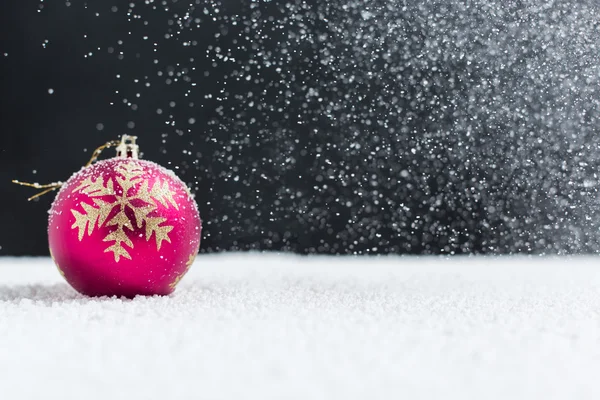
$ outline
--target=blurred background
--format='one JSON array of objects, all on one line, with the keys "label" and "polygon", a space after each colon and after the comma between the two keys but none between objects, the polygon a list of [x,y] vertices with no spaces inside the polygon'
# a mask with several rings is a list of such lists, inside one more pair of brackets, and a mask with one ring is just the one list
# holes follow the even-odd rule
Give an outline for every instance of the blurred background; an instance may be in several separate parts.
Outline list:
[{"label": "blurred background", "polygon": [[3,1],[0,5],[0,193],[0,255],[47,255],[47,215],[54,193],[30,203],[26,199],[36,191],[10,184],[11,179],[44,183],[66,179],[85,164],[96,147],[123,134],[137,135],[144,157],[174,170],[194,191],[203,221],[201,253],[253,249],[328,254],[419,254],[592,253],[600,249],[598,184],[600,107],[600,7],[596,1],[425,1],[374,0],[196,1]]}]

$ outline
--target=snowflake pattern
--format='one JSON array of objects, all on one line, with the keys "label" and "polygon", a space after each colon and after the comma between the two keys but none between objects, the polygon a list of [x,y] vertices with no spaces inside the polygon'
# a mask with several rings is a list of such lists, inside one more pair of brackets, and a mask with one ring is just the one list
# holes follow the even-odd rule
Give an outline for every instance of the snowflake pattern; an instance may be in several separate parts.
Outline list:
[{"label": "snowflake pattern", "polygon": [[[116,227],[102,240],[115,243],[106,248],[105,252],[113,252],[116,263],[122,257],[132,259],[124,244],[133,249],[134,245],[125,229],[132,231],[136,228],[142,228],[145,224],[145,236],[147,242],[154,235],[158,251],[164,241],[171,242],[168,235],[173,230],[173,226],[167,225],[160,225],[168,219],[149,215],[158,208],[158,202],[168,209],[171,205],[178,210],[178,206],[173,197],[174,193],[170,189],[167,181],[161,184],[158,180],[150,189],[149,182],[142,177],[144,171],[142,167],[134,162],[120,164],[115,170],[122,176],[115,176],[116,183],[120,186],[121,191],[115,191],[115,183],[110,177],[106,180],[100,176],[96,178],[88,177],[72,193],[79,192],[85,194],[93,199],[94,205],[81,202],[84,213],[74,210],[70,210],[76,219],[71,229],[78,229],[78,239],[82,241],[87,229],[88,236],[92,234],[96,227]],[[128,207],[133,213],[133,221],[125,214]],[[119,211],[109,219],[116,207]],[[139,189],[135,190],[139,183]]]},{"label": "snowflake pattern", "polygon": [[189,270],[193,264],[197,255],[197,250],[190,255],[188,260],[186,264],[186,268],[182,273],[178,275],[174,281],[168,286],[173,289],[174,289]]}]

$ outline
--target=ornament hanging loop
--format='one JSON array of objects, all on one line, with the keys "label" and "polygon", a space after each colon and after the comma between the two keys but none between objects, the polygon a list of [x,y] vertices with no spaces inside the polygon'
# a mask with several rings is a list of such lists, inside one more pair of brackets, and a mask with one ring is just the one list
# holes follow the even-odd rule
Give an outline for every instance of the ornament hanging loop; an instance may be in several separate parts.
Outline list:
[{"label": "ornament hanging loop", "polygon": [[[104,150],[111,147],[117,147],[117,156],[138,159],[139,157],[139,147],[136,143],[137,136],[123,135],[121,140],[116,140],[110,141],[99,147],[94,151],[89,161],[85,165],[84,167],[88,167],[95,162],[103,151]],[[58,182],[42,185],[38,183],[30,183],[13,180],[11,183],[43,190],[43,191],[29,198],[28,201],[33,200],[43,195],[60,188],[63,184],[63,182]]]},{"label": "ornament hanging loop", "polygon": [[85,165],[85,167],[88,167],[95,162],[103,151],[104,150],[108,148],[117,146],[121,144],[121,141],[117,140],[112,140],[114,141],[110,141],[99,147],[94,151],[90,159]]},{"label": "ornament hanging loop", "polygon": [[63,184],[63,182],[56,182],[48,184],[42,185],[38,183],[33,183],[21,182],[17,180],[13,180],[12,183],[18,184],[18,185],[30,187],[38,189],[44,189],[43,191],[35,195],[28,198],[28,202],[29,201],[33,200],[43,195],[60,188]]}]

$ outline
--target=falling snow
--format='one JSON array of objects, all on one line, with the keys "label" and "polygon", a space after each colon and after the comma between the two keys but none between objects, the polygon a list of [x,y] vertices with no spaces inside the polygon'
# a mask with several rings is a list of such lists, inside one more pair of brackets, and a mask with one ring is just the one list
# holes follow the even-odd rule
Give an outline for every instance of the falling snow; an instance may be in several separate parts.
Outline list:
[{"label": "falling snow", "polygon": [[[254,248],[298,251],[302,253],[559,253],[600,251],[598,203],[599,127],[600,36],[599,7],[594,1],[470,1],[434,0],[415,2],[381,0],[361,1],[147,1],[121,5],[76,5],[108,26],[119,17],[130,27],[129,34],[114,42],[103,42],[99,31],[89,30],[89,50],[81,55],[93,61],[97,54],[108,54],[116,62],[139,64],[138,74],[127,68],[114,80],[114,105],[135,112],[148,109],[163,125],[163,151],[183,152],[185,158],[174,167],[196,193],[204,221],[205,251]],[[171,137],[184,137],[185,148],[172,149],[168,145]],[[126,128],[135,133],[137,119],[132,117]]]}]

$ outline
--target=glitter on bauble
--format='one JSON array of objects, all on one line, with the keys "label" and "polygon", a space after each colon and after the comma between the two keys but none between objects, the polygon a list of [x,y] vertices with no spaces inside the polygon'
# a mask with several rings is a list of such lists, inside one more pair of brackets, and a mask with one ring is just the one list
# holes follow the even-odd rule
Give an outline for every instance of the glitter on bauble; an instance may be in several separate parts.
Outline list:
[{"label": "glitter on bauble", "polygon": [[51,255],[60,272],[72,287],[82,294],[93,296],[107,296],[166,295],[171,293],[192,264],[198,252],[200,243],[201,221],[196,203],[185,184],[172,172],[152,162],[137,159],[137,147],[130,137],[125,137],[122,143],[117,149],[117,157],[94,163],[75,174],[62,186],[50,210],[48,234]]}]

